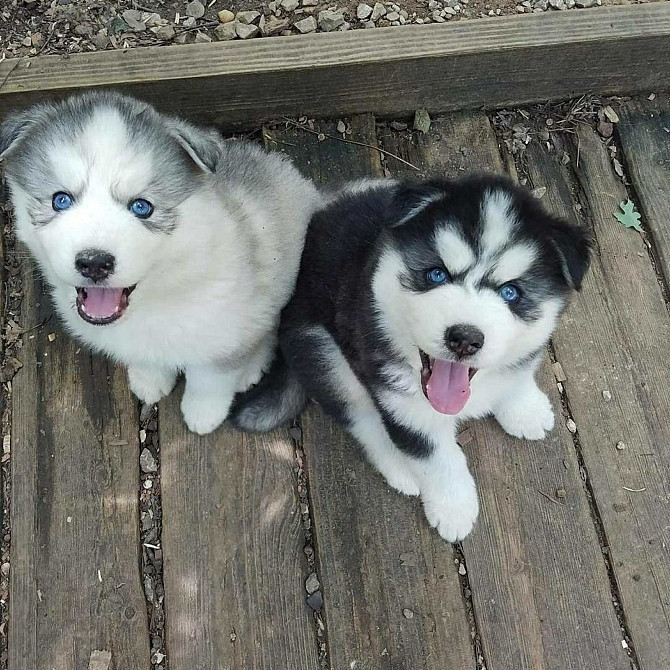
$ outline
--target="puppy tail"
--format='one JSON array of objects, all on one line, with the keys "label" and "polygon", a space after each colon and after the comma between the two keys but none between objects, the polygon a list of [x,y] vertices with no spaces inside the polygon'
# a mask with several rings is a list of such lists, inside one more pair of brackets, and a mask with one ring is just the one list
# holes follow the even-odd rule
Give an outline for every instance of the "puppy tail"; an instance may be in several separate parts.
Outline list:
[{"label": "puppy tail", "polygon": [[228,419],[236,428],[250,432],[267,432],[279,426],[287,424],[297,416],[305,406],[307,397],[298,380],[291,372],[282,353],[278,352],[270,368],[256,385],[244,392],[237,395],[232,406]]}]

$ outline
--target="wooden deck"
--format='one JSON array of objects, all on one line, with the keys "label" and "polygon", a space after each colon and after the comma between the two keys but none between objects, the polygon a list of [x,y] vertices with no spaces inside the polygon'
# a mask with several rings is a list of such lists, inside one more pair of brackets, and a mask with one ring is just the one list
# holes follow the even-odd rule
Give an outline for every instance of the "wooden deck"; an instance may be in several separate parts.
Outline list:
[{"label": "wooden deck", "polygon": [[[337,121],[314,123],[315,135],[289,124],[263,128],[265,145],[293,156],[303,171],[327,185],[356,176],[419,174],[390,155],[395,153],[427,173],[454,175],[481,170],[518,173],[533,188],[546,187],[543,203],[594,228],[598,251],[583,291],[557,330],[539,375],[558,415],[557,427],[544,442],[523,442],[507,437],[493,421],[476,423],[461,437],[480,489],[482,514],[473,534],[458,547],[446,544],[428,527],[418,503],[390,491],[348,438],[316,409],[307,410],[295,428],[254,437],[224,430],[203,439],[185,432],[179,410],[179,389],[161,404],[157,413],[142,424],[122,371],[88,353],[61,333],[38,279],[22,256],[8,255],[7,314],[25,330],[20,351],[8,344],[7,354],[24,364],[10,383],[11,443],[5,437],[5,468],[11,463],[11,566],[8,637],[10,670],[307,670],[323,668],[334,670],[659,670],[670,667],[670,327],[667,299],[670,270],[670,104],[668,96],[624,104],[619,111],[617,156],[631,182],[627,188],[613,170],[608,150],[590,125],[579,125],[573,133],[553,134],[554,149],[534,139],[516,165],[484,112],[439,117],[426,135],[392,130],[367,114],[345,119],[357,144],[340,142]],[[621,200],[632,197],[642,214],[644,235],[625,228],[612,217]],[[158,472],[142,472],[138,459],[144,447],[160,460]],[[10,313],[19,306],[16,273],[23,279],[19,316]]]}]

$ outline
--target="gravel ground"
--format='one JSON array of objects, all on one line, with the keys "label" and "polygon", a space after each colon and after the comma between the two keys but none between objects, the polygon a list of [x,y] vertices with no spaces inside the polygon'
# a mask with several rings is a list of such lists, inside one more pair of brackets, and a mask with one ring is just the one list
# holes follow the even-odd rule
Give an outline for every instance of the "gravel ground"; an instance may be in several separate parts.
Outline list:
[{"label": "gravel ground", "polygon": [[316,32],[444,22],[491,16],[584,8],[604,4],[621,3],[629,0],[397,0],[384,2],[348,0],[337,5],[317,0],[2,0],[0,12],[0,59],[48,54],[76,53],[137,46],[197,43]]}]

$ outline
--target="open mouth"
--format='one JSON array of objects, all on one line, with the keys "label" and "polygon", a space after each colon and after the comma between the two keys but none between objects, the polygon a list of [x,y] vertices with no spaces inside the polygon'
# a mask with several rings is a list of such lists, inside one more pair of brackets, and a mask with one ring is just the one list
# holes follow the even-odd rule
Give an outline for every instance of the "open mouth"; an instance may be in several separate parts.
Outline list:
[{"label": "open mouth", "polygon": [[117,320],[123,315],[129,304],[129,297],[136,285],[124,288],[105,288],[96,286],[76,287],[77,295],[76,304],[79,316],[89,323],[96,325],[106,325]]},{"label": "open mouth", "polygon": [[462,363],[433,358],[419,348],[422,365],[421,376],[421,383],[424,394],[434,409],[440,413],[452,415],[458,414],[465,406],[470,396],[470,382],[477,370]]}]

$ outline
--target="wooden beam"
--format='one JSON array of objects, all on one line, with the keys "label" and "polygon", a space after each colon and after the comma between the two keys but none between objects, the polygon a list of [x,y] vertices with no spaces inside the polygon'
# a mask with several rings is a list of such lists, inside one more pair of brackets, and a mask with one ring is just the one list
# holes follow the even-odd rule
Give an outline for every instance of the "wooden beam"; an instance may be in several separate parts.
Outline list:
[{"label": "wooden beam", "polygon": [[198,120],[218,123],[225,129],[259,126],[262,121],[284,115],[334,116],[371,111],[387,116],[407,114],[418,108],[440,111],[519,104],[570,97],[588,92],[631,93],[670,87],[670,4],[662,3],[605,7],[581,11],[557,12],[429,25],[184,46],[142,48],[62,56],[48,56],[0,62],[0,114],[54,96],[91,88],[113,87],[159,104],[161,108]]}]

